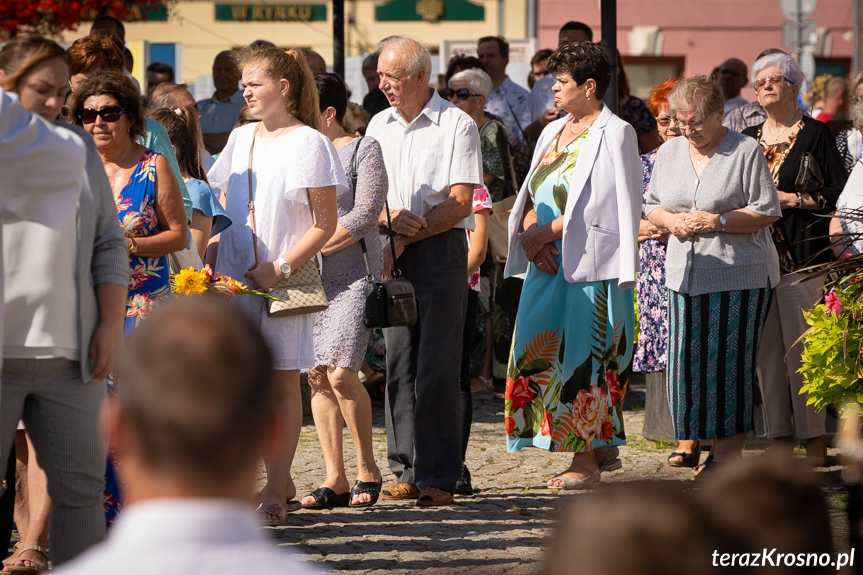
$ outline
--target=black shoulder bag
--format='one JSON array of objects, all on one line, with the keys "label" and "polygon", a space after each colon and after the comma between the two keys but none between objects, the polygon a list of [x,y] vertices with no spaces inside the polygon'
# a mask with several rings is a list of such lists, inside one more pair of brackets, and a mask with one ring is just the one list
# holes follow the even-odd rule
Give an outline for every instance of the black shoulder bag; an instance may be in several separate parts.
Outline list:
[{"label": "black shoulder bag", "polygon": [[[369,328],[380,328],[404,326],[414,326],[417,321],[417,304],[413,287],[409,280],[400,278],[401,274],[397,264],[388,206],[388,202],[386,206],[387,222],[387,231],[393,258],[393,280],[375,280],[371,273],[368,261],[366,244],[364,238],[360,238],[359,242],[362,250],[367,276],[367,288],[364,315],[364,325]],[[353,154],[351,168],[351,178],[352,190],[355,198],[358,175],[357,170],[357,156],[362,138],[360,138]]]}]

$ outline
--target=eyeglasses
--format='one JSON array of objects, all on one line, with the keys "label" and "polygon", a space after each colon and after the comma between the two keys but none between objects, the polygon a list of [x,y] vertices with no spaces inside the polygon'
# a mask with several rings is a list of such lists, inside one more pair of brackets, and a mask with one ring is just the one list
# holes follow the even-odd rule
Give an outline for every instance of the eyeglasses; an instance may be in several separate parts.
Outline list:
[{"label": "eyeglasses", "polygon": [[697,131],[701,129],[705,123],[705,121],[700,121],[696,122],[692,121],[687,122],[681,121],[676,118],[671,118],[671,122],[672,120],[676,126],[682,129],[687,127],[693,131]]},{"label": "eyeglasses", "polygon": [[661,117],[656,117],[657,124],[663,128],[667,127],[672,123],[673,119],[669,116],[659,116]]},{"label": "eyeglasses", "polygon": [[446,99],[451,100],[454,96],[462,101],[466,100],[470,97],[475,96],[480,96],[479,94],[471,93],[468,88],[463,88],[456,90],[449,88],[446,93]]},{"label": "eyeglasses", "polygon": [[754,85],[755,90],[758,91],[764,87],[768,81],[773,85],[775,85],[783,81],[791,83],[784,75],[772,75],[771,77],[765,78],[755,80]]},{"label": "eyeglasses", "polygon": [[105,122],[117,122],[121,116],[125,114],[127,110],[116,105],[105,107],[99,110],[91,109],[93,108],[83,108],[76,111],[76,117],[84,124],[90,124],[96,121],[97,116],[101,116]]},{"label": "eyeglasses", "polygon": [[735,77],[745,77],[745,75],[735,70],[727,69],[720,69],[719,72],[720,75],[727,75]]}]

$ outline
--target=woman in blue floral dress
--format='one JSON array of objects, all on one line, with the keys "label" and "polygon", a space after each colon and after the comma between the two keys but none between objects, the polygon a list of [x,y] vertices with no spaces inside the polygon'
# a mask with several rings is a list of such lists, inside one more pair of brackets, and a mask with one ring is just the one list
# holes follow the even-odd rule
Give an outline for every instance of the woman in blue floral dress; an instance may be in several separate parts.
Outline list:
[{"label": "woman in blue floral dress", "polygon": [[[170,295],[170,281],[166,255],[184,248],[186,244],[188,224],[178,182],[167,160],[162,156],[136,143],[145,133],[146,125],[137,91],[126,77],[118,73],[99,73],[88,78],[78,85],[73,103],[76,122],[92,135],[110,184],[117,209],[119,224],[125,231],[130,257],[130,281],[126,304],[124,335],[128,336],[137,324],[157,303]],[[114,473],[120,460],[110,453],[106,473],[105,508],[107,522],[112,522],[122,507],[122,498]]]}]

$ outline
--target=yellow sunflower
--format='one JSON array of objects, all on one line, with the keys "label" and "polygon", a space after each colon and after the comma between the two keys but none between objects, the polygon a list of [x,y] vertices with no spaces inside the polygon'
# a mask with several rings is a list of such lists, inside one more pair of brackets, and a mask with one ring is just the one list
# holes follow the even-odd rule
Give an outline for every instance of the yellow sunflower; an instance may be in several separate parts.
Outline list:
[{"label": "yellow sunflower", "polygon": [[172,292],[186,295],[202,293],[206,291],[207,287],[206,277],[203,273],[195,271],[194,268],[189,268],[171,276]]}]

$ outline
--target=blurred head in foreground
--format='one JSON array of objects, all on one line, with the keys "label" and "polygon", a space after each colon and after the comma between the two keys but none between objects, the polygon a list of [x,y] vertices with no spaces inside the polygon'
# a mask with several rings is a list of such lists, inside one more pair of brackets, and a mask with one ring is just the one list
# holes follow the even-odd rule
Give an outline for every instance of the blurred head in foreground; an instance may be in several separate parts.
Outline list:
[{"label": "blurred head in foreground", "polygon": [[162,496],[250,498],[257,472],[259,458],[274,430],[274,406],[278,404],[270,353],[258,330],[251,326],[236,308],[217,297],[196,296],[176,299],[159,306],[129,337],[116,384],[117,400],[111,407],[111,433],[115,448],[124,454],[123,476],[127,483],[128,502]]},{"label": "blurred head in foreground", "polygon": [[[598,575],[666,575],[702,573],[718,567],[737,573],[758,573],[765,564],[771,572],[784,574],[821,572],[816,561],[833,552],[827,506],[816,475],[802,463],[765,456],[747,458],[720,470],[703,482],[703,489],[695,490],[676,482],[634,482],[610,484],[600,491],[577,497],[563,511],[547,555],[544,573],[548,575],[573,575],[580,572]],[[792,566],[783,558],[793,554]],[[775,565],[765,562],[765,553]]]}]

